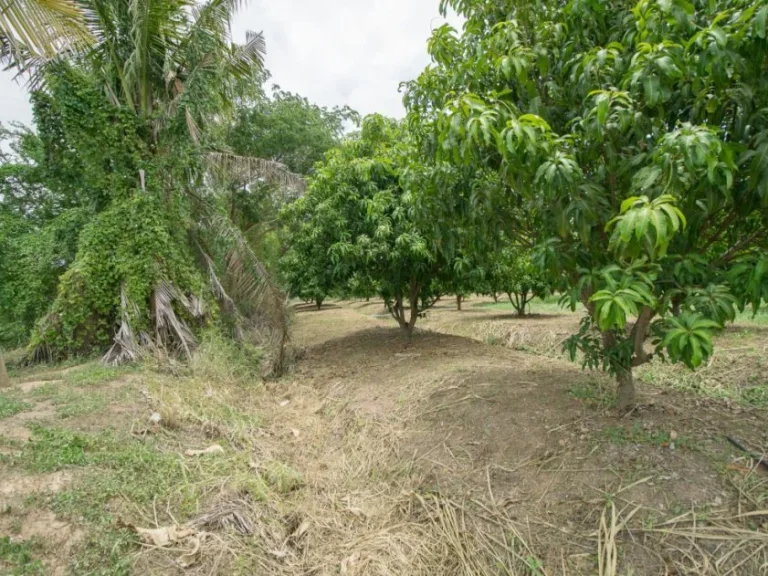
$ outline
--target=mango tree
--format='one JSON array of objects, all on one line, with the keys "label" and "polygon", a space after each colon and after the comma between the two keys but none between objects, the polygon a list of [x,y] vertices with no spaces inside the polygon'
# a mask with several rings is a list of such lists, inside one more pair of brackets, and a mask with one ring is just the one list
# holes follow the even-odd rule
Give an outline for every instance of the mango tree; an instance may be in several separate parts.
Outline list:
[{"label": "mango tree", "polygon": [[491,262],[487,273],[486,286],[493,294],[505,294],[518,316],[525,317],[531,301],[537,297],[543,297],[550,293],[551,286],[546,273],[537,267],[533,261],[530,252],[510,245],[500,249],[490,256]]},{"label": "mango tree", "polygon": [[[297,261],[306,263],[302,280],[306,284],[291,287],[295,293],[316,285],[325,287],[331,278],[331,288],[341,292],[352,290],[362,281],[369,289],[374,288],[399,326],[411,334],[420,313],[434,302],[433,280],[441,269],[441,260],[428,236],[415,222],[413,196],[404,186],[404,174],[411,156],[406,133],[396,121],[379,116],[371,116],[364,119],[361,133],[328,154],[325,162],[318,166],[305,196],[284,210],[284,216],[294,231],[285,264],[294,269]],[[311,262],[307,256],[311,250]]]},{"label": "mango tree", "polygon": [[445,26],[435,31],[429,45],[433,63],[407,89],[408,121],[425,135],[423,149],[459,166],[482,166],[502,174],[507,234],[533,245],[536,264],[568,282],[567,302],[575,308],[580,302],[588,312],[581,329],[566,345],[574,356],[580,351],[585,365],[604,369],[617,378],[619,410],[626,410],[636,401],[632,370],[657,355],[696,368],[712,354],[714,332],[748,304],[755,312],[768,294],[768,92],[766,23],[768,19],[767,0],[671,1],[598,0],[589,2],[442,0],[442,9],[453,8],[466,19],[462,35]]}]

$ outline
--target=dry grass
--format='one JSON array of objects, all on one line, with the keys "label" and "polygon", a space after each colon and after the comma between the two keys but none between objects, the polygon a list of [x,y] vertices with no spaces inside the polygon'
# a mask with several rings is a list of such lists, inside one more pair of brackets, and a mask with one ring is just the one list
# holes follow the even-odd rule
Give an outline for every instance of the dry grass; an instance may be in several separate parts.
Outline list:
[{"label": "dry grass", "polygon": [[738,326],[730,328],[717,337],[713,355],[706,364],[694,371],[680,370],[677,365],[655,362],[638,370],[641,379],[649,383],[665,388],[695,393],[699,395],[735,401],[763,408],[768,406],[768,344],[763,331]]},{"label": "dry grass", "polygon": [[[251,454],[250,471],[245,474],[228,469],[236,464],[222,464],[222,483],[199,517],[184,525],[199,531],[194,565],[184,569],[191,574],[246,574],[256,570],[273,575],[342,574],[366,576],[417,575],[475,576],[544,574],[515,523],[487,501],[461,502],[424,490],[424,478],[413,472],[414,466],[400,454],[398,418],[371,420],[349,408],[343,389],[323,395],[311,387],[284,383],[270,393],[243,391],[240,386],[210,388],[197,379],[174,380],[157,375],[150,386],[151,401],[162,406],[171,404],[187,430],[203,431],[213,426],[226,438],[237,439],[242,454]],[[143,548],[137,565],[153,569],[189,561],[188,543],[167,549]],[[239,417],[222,408],[231,405],[260,414],[264,427],[251,428],[247,445]]]},{"label": "dry grass", "polygon": [[[172,482],[159,498],[138,501],[125,488],[142,478],[128,478],[109,505],[120,518],[151,530],[169,529],[184,536],[162,546],[140,541],[140,532],[128,535],[134,574],[324,576],[341,575],[362,576],[608,576],[649,574],[736,575],[768,574],[768,478],[758,467],[722,468],[734,501],[712,508],[705,502],[683,513],[661,505],[657,492],[667,468],[689,472],[693,455],[639,442],[608,445],[594,421],[603,417],[592,411],[583,412],[567,393],[575,367],[560,388],[553,388],[559,363],[539,358],[551,371],[522,370],[530,355],[485,346],[456,337],[427,335],[407,348],[390,343],[388,334],[374,330],[308,352],[300,372],[277,382],[263,383],[243,360],[216,346],[185,368],[144,372],[129,381],[137,405],[131,435],[142,459],[149,455],[149,443],[167,462]],[[619,456],[629,451],[654,458],[639,463],[646,468],[660,462],[658,469],[611,469],[591,455],[601,449]],[[555,350],[557,327],[545,325],[537,336],[526,324],[524,342],[538,341],[544,350]],[[214,444],[222,445],[222,453],[189,458],[182,455],[188,448],[203,449]],[[482,433],[485,414],[494,426],[511,415],[516,423]],[[543,403],[558,412],[543,426]],[[497,444],[514,448],[500,457],[492,450]],[[539,440],[539,449],[518,453],[526,444]],[[91,469],[82,468],[77,478],[87,483]],[[519,417],[528,412],[537,428]],[[152,423],[152,413],[160,414],[160,423]],[[431,354],[439,339],[440,355]]]}]

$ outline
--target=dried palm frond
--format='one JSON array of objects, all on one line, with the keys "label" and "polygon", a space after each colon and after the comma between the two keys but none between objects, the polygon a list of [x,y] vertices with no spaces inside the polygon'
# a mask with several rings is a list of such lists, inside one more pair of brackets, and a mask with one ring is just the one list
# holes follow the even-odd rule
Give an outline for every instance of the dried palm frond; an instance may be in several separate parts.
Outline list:
[{"label": "dried palm frond", "polygon": [[227,217],[212,214],[202,225],[201,233],[214,236],[217,242],[225,247],[219,264],[201,247],[202,254],[208,268],[212,291],[216,294],[223,311],[235,321],[236,338],[243,339],[247,333],[256,338],[258,344],[266,347],[273,356],[268,372],[277,373],[283,369],[285,346],[288,340],[288,318],[285,294],[274,281],[268,270],[253,251],[243,234]]},{"label": "dried palm frond", "polygon": [[114,338],[112,346],[102,359],[102,364],[116,366],[134,362],[139,359],[142,353],[141,344],[137,339],[131,324],[131,314],[135,319],[139,314],[138,305],[129,301],[125,292],[125,286],[121,284],[121,324],[119,329]]},{"label": "dried palm frond", "polygon": [[210,168],[226,175],[232,179],[248,183],[252,183],[261,179],[275,183],[287,191],[286,197],[296,197],[303,193],[306,187],[306,183],[303,177],[290,171],[285,165],[272,160],[238,155],[222,152],[210,152],[206,156]]},{"label": "dried palm frond", "polygon": [[224,529],[233,530],[243,535],[251,535],[254,531],[253,521],[254,511],[254,507],[253,502],[248,499],[239,498],[232,500],[224,500],[207,512],[188,523],[188,526],[197,529],[217,530]]},{"label": "dried palm frond", "polygon": [[155,318],[156,340],[158,345],[170,345],[180,350],[189,359],[192,355],[192,350],[197,344],[196,338],[184,321],[178,318],[173,308],[174,300],[181,302],[185,308],[189,308],[189,301],[175,286],[165,281],[161,281],[155,288],[152,298]]}]

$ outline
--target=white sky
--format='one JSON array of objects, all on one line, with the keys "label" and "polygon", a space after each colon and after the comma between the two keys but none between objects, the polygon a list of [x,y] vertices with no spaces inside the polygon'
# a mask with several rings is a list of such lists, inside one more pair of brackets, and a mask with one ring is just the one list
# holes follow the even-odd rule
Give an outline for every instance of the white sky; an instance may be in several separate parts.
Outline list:
[{"label": "white sky", "polygon": [[[264,31],[267,44],[267,67],[272,73],[271,83],[279,84],[282,89],[297,92],[322,106],[349,105],[363,114],[376,112],[397,117],[403,116],[402,95],[397,92],[399,83],[416,77],[429,62],[425,44],[433,29],[445,22],[438,15],[439,0],[251,0],[248,6],[236,16],[233,30],[236,40],[243,41],[245,30]],[[16,120],[31,124],[31,112],[24,89],[12,81],[13,72],[0,72],[0,121]],[[451,23],[458,28],[457,18],[451,18]]]}]

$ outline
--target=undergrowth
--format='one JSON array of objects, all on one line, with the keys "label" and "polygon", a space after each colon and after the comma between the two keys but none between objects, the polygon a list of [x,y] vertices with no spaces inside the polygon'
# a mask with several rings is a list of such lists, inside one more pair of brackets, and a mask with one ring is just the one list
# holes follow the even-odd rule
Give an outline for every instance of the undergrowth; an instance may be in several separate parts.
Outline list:
[{"label": "undergrowth", "polygon": [[8,536],[0,537],[0,570],[4,576],[42,576],[46,574],[42,562],[36,558],[42,548],[40,543],[35,541],[14,541]]},{"label": "undergrowth", "polygon": [[6,418],[30,409],[31,405],[14,397],[3,394],[0,394],[0,419]]}]

